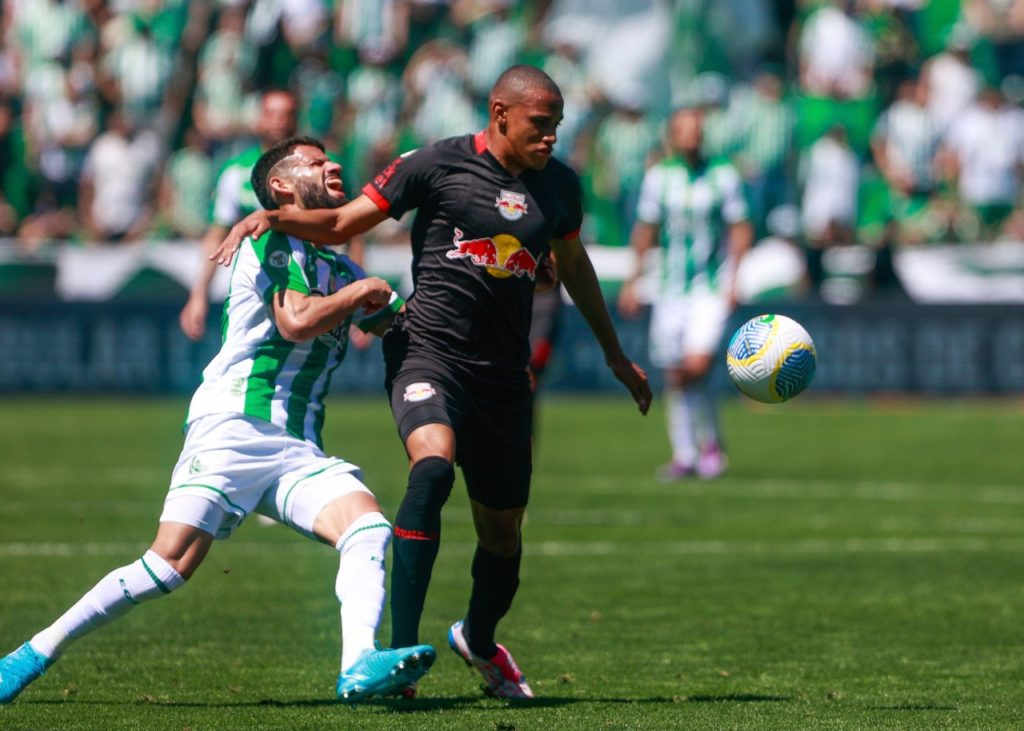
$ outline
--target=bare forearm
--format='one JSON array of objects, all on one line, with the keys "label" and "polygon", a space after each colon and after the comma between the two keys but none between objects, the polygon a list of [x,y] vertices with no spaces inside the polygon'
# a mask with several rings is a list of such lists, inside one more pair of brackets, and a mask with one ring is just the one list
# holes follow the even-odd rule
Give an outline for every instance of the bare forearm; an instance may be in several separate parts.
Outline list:
[{"label": "bare forearm", "polygon": [[216,249],[228,229],[215,224],[209,227],[201,242],[201,252],[199,268],[190,291],[190,296],[205,299],[208,295],[209,286],[216,272],[217,264],[209,258]]},{"label": "bare forearm", "polygon": [[272,229],[303,240],[324,244],[341,244],[352,235],[345,230],[343,218],[339,213],[340,209],[291,209],[267,211],[269,224]]},{"label": "bare forearm", "polygon": [[306,341],[333,330],[346,320],[359,306],[359,297],[346,288],[326,297],[311,297],[303,299],[299,306],[289,302],[280,306],[289,308],[287,317],[278,316],[277,321],[278,328],[286,339],[296,342]]},{"label": "bare forearm", "polygon": [[314,209],[310,210],[293,208],[268,211],[269,223],[272,229],[311,242],[325,244],[341,244],[356,236],[365,232],[386,218],[387,214],[381,211],[366,196],[361,196],[355,200],[338,209]]},{"label": "bare forearm", "polygon": [[643,273],[648,252],[655,248],[659,231],[658,225],[638,222],[634,226],[630,238],[630,246],[634,254],[634,269],[628,281],[636,281]]},{"label": "bare forearm", "polygon": [[560,278],[573,301],[597,339],[608,363],[625,357],[613,326],[602,294],[597,276],[589,256],[582,250],[573,256],[571,261],[564,264],[560,256],[558,270]]},{"label": "bare forearm", "polygon": [[294,342],[306,341],[335,329],[361,307],[382,307],[386,305],[391,292],[386,282],[377,278],[369,278],[360,280],[324,297],[303,295],[290,289],[276,294],[274,302],[275,322],[283,337]]}]

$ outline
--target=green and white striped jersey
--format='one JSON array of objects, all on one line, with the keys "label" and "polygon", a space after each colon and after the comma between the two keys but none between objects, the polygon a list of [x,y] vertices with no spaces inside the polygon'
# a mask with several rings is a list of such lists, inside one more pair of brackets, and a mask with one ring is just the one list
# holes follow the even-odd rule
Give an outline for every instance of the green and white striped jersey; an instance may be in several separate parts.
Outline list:
[{"label": "green and white striped jersey", "polygon": [[229,228],[249,214],[262,208],[252,187],[250,178],[251,172],[262,152],[259,146],[253,146],[225,162],[218,174],[215,186],[215,192],[210,214],[211,223]]},{"label": "green and white striped jersey", "polygon": [[332,331],[305,342],[292,343],[281,336],[271,316],[271,298],[278,292],[288,289],[315,296],[326,296],[366,276],[360,267],[343,255],[273,231],[256,241],[247,238],[237,253],[222,317],[222,348],[203,372],[203,379],[190,404],[186,424],[210,414],[239,413],[275,424],[294,436],[322,446],[321,433],[325,412],[324,401],[333,374],[346,354],[349,326],[352,321],[366,331],[399,310],[404,302],[393,293],[389,306],[368,317],[361,309]]},{"label": "green and white striped jersey", "polygon": [[660,292],[662,296],[685,295],[698,285],[712,292],[718,291],[721,271],[728,259],[727,230],[729,225],[747,220],[749,216],[748,205],[740,174],[733,164],[723,158],[713,160],[693,169],[682,158],[675,156],[666,159],[648,169],[644,177],[637,206],[638,221],[659,226],[661,247]]}]

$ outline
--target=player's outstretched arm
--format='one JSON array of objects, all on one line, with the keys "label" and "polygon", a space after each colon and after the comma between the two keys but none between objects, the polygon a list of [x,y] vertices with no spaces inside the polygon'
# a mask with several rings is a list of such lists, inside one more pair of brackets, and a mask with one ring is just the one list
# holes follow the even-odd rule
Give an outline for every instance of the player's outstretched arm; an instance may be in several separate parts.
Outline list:
[{"label": "player's outstretched arm", "polygon": [[230,264],[242,241],[247,237],[258,238],[268,230],[275,230],[312,243],[327,244],[340,244],[352,237],[365,232],[387,218],[387,214],[365,195],[361,195],[352,201],[337,209],[311,209],[263,210],[254,212],[233,226],[210,259],[226,266]]},{"label": "player's outstretched arm", "polygon": [[592,263],[579,238],[569,240],[553,240],[551,244],[556,256],[558,274],[566,289],[597,339],[604,353],[607,364],[615,376],[627,387],[642,413],[646,415],[652,400],[652,392],[645,372],[628,358],[622,349],[608,313]]}]

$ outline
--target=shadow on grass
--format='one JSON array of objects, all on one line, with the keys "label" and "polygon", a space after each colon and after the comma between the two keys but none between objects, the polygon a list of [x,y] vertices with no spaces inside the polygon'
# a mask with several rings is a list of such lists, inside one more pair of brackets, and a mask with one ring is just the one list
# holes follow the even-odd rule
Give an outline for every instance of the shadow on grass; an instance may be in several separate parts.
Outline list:
[{"label": "shadow on grass", "polygon": [[[785,702],[792,700],[787,696],[737,693],[718,695],[636,697],[583,697],[579,698],[553,697],[526,699],[499,699],[476,696],[469,696],[405,699],[373,698],[352,707],[382,708],[401,713],[417,713],[473,707],[478,710],[532,709],[554,708],[575,704],[620,704],[639,705],[693,703],[730,703]],[[260,707],[287,709],[349,707],[344,703],[330,698],[282,700],[270,699],[233,702],[182,702],[137,698],[118,703],[96,700],[38,700],[25,702],[25,705],[144,705],[169,708],[237,708]],[[907,710],[940,709],[932,706],[898,706],[873,710]]]},{"label": "shadow on grass", "polygon": [[882,706],[869,706],[867,710],[886,711],[955,711],[959,710],[956,706],[940,705],[924,703],[906,703],[904,704],[897,704]]},{"label": "shadow on grass", "polygon": [[[26,706],[63,705],[100,706],[111,705],[148,706],[166,708],[278,708],[282,709],[323,708],[335,707],[342,708],[386,708],[399,712],[413,712],[460,708],[473,706],[485,710],[489,705],[495,709],[516,708],[551,708],[578,702],[592,702],[596,699],[549,698],[529,699],[492,699],[478,696],[466,697],[420,698],[413,700],[372,698],[357,704],[348,704],[331,698],[280,700],[270,698],[251,701],[219,702],[178,701],[138,698],[115,702],[107,700],[84,700],[74,699],[21,701],[18,705]],[[650,699],[622,699],[621,702],[650,702]],[[669,703],[672,699],[655,699]]]},{"label": "shadow on grass", "polygon": [[683,702],[698,703],[718,703],[727,702],[746,703],[769,702],[787,702],[793,699],[789,696],[785,696],[745,693],[733,693],[735,694],[712,695],[701,695],[687,696],[683,698]]}]

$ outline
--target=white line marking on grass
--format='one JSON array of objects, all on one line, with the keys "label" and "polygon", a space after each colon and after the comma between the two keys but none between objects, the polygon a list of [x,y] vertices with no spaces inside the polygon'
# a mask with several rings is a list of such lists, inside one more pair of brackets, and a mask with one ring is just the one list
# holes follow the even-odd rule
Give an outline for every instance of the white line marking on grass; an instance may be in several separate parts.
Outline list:
[{"label": "white line marking on grass", "polygon": [[844,499],[870,501],[915,502],[973,502],[1004,505],[1024,505],[1024,489],[1003,485],[978,485],[966,483],[939,483],[882,481],[849,481],[845,480],[725,478],[711,483],[698,481],[683,483],[677,486],[653,485],[646,479],[612,477],[607,475],[575,475],[586,490],[637,495],[688,495],[697,496],[718,495],[726,497],[759,498]]},{"label": "white line marking on grass", "polygon": [[[69,465],[56,465],[42,466],[10,466],[4,472],[5,482],[14,487],[40,487],[56,485],[76,485],[82,483],[82,468]],[[169,484],[171,473],[170,468],[142,467],[115,467],[96,469],[88,473],[88,482],[93,483],[104,483],[117,486],[146,486],[155,485],[163,487]]]}]

